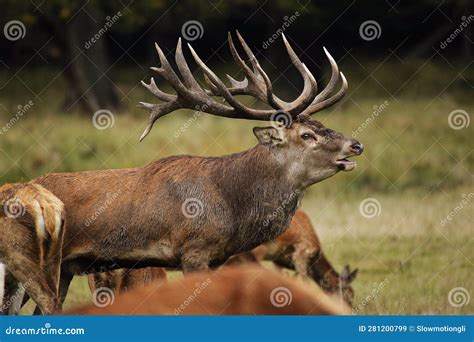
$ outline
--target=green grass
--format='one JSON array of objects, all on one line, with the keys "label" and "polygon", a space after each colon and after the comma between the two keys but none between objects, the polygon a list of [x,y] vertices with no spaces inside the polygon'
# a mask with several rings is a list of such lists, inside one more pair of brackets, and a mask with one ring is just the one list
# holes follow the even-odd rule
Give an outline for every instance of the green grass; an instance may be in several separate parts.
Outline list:
[{"label": "green grass", "polygon": [[[376,63],[345,67],[351,86],[350,98],[340,106],[315,116],[324,124],[349,136],[373,113],[373,107],[388,102],[386,107],[357,137],[366,147],[364,154],[358,158],[358,167],[354,172],[340,174],[311,188],[303,201],[303,207],[311,216],[330,259],[339,271],[346,263],[361,270],[355,283],[357,312],[363,314],[474,314],[474,299],[459,309],[448,303],[448,292],[455,287],[465,287],[474,298],[474,254],[471,201],[445,227],[440,223],[463,199],[462,195],[472,193],[472,173],[474,162],[472,139],[472,126],[455,131],[448,125],[448,114],[454,110],[461,109],[472,115],[474,108],[471,89],[457,74],[461,68],[445,68],[436,63],[420,64],[380,66]],[[126,71],[117,75],[123,99],[123,109],[115,114],[115,126],[102,131],[94,128],[90,116],[59,111],[63,82],[58,78],[36,99],[21,82],[12,82],[8,92],[0,94],[0,127],[14,116],[16,107],[33,99],[35,105],[5,134],[0,136],[0,182],[25,181],[47,172],[72,171],[139,166],[163,157],[176,154],[221,155],[240,151],[256,144],[251,129],[257,123],[219,118],[204,114],[194,121],[177,139],[174,135],[192,115],[192,111],[181,111],[161,119],[144,143],[137,142],[146,122],[147,113],[134,107],[139,100],[154,101],[151,97],[130,81],[145,76]],[[40,70],[19,75],[34,93],[39,93],[58,71]],[[90,294],[84,277],[76,277],[66,302],[66,308],[90,301]],[[360,215],[359,206],[365,198],[375,198],[380,204],[380,216],[369,219]],[[365,299],[386,278],[386,283],[375,299]],[[465,69],[462,76],[472,84],[474,77]],[[7,79],[10,75],[0,75],[0,79]]]}]

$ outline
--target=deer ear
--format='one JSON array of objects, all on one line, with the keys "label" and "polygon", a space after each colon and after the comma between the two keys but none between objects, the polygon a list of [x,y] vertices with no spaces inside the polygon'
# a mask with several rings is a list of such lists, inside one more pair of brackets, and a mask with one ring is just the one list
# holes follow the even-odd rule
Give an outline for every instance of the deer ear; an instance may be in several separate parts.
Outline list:
[{"label": "deer ear", "polygon": [[283,143],[283,139],[281,137],[279,130],[274,127],[269,126],[271,127],[254,127],[253,130],[254,134],[257,138],[260,143],[264,145],[280,145]]},{"label": "deer ear", "polygon": [[345,265],[342,272],[341,273],[340,277],[346,280],[348,277],[350,273],[350,269],[349,265]]},{"label": "deer ear", "polygon": [[347,282],[350,283],[355,279],[358,273],[358,268],[357,268],[351,272],[348,276],[347,278]]}]

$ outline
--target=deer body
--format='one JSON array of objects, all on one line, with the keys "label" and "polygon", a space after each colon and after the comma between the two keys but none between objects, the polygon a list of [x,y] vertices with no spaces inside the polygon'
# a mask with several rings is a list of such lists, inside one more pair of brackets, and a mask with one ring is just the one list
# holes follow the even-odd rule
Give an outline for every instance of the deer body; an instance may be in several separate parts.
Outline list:
[{"label": "deer body", "polygon": [[[185,271],[220,264],[236,253],[249,250],[264,242],[274,239],[287,227],[300,199],[302,190],[297,184],[291,184],[289,177],[273,158],[268,147],[259,145],[249,151],[220,158],[205,158],[185,156],[168,158],[158,161],[142,168],[56,174],[41,177],[35,181],[49,189],[64,201],[66,207],[68,226],[64,249],[64,263],[73,273],[94,272],[108,268],[159,266],[174,268],[183,266]],[[188,198],[202,203],[201,212],[195,217],[186,217],[183,206]],[[92,221],[86,219],[107,202],[107,209]],[[115,192],[119,193],[114,200],[107,199]],[[284,201],[288,202],[282,210],[277,211]],[[264,222],[272,218],[263,230]],[[274,170],[271,174],[265,170]]]}]

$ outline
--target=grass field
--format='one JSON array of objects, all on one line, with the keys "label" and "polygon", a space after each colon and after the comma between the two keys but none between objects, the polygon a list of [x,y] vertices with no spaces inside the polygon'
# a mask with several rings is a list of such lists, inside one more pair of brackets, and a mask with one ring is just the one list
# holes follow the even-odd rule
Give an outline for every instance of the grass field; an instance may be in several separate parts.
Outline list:
[{"label": "grass field", "polygon": [[[358,314],[474,314],[474,245],[472,172],[474,163],[472,125],[455,131],[448,123],[448,115],[457,109],[474,114],[474,102],[463,85],[444,88],[455,76],[456,70],[446,70],[434,64],[427,64],[414,78],[410,78],[417,69],[403,68],[395,81],[391,79],[390,68],[380,68],[375,75],[377,82],[357,68],[348,78],[351,82],[351,95],[342,105],[317,117],[326,125],[349,136],[360,127],[356,137],[367,147],[354,172],[341,174],[310,188],[303,202],[303,209],[310,213],[329,257],[339,271],[346,263],[361,270],[354,284],[356,295],[355,305]],[[256,144],[251,129],[256,123],[216,118],[204,114],[191,121],[192,113],[184,111],[161,119],[145,142],[139,144],[138,140],[148,115],[133,106],[137,101],[151,98],[129,81],[129,74],[125,72],[120,83],[121,94],[125,94],[123,111],[114,114],[114,126],[104,130],[95,129],[90,118],[76,113],[62,113],[58,110],[60,101],[60,84],[51,86],[37,99],[20,84],[13,88],[8,98],[1,93],[0,125],[4,125],[15,113],[16,107],[33,99],[34,105],[0,137],[0,182],[25,181],[50,171],[72,171],[139,166],[162,157],[175,154],[221,155],[243,150]],[[84,277],[76,277],[66,302],[66,308],[89,302],[91,296]],[[463,287],[471,300],[458,308],[448,301],[450,290]],[[37,95],[41,86],[54,77],[54,73],[39,71],[29,86]],[[360,206],[368,198],[375,204],[375,216],[371,218],[362,215]],[[468,74],[471,84],[474,76]],[[174,271],[173,277],[181,276]]]}]

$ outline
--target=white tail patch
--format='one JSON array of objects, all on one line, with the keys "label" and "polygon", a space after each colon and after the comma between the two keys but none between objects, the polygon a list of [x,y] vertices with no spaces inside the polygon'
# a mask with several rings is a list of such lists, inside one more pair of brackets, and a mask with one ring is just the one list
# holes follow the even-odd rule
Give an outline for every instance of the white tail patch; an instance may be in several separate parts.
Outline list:
[{"label": "white tail patch", "polygon": [[47,239],[47,233],[45,223],[45,219],[43,216],[43,212],[41,208],[40,204],[37,200],[33,200],[30,204],[30,207],[33,212],[33,216],[35,221],[35,228],[38,236],[41,242]]}]

